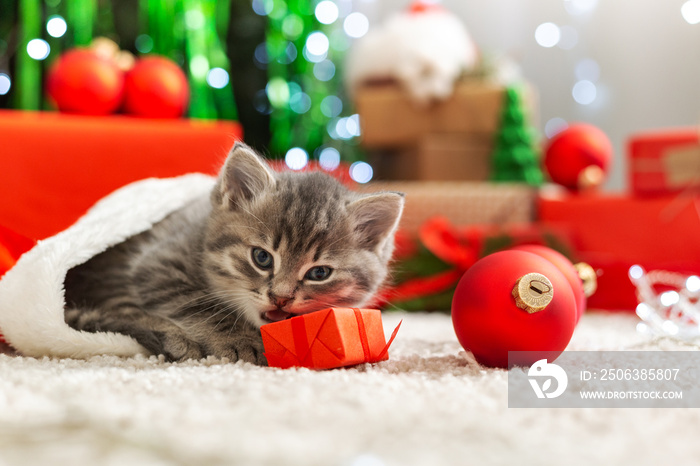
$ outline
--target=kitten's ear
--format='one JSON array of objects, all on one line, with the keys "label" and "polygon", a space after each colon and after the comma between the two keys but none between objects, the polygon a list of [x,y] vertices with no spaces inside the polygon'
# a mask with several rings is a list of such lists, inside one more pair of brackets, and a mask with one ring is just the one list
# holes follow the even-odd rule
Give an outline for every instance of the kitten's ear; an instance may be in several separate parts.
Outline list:
[{"label": "kitten's ear", "polygon": [[237,142],[232,148],[220,173],[218,181],[212,193],[212,203],[233,209],[243,200],[249,201],[257,197],[267,190],[274,188],[276,182],[272,171],[262,159],[253,149],[243,143]]},{"label": "kitten's ear", "polygon": [[404,194],[395,192],[386,192],[366,196],[347,205],[347,209],[354,224],[354,231],[358,238],[361,246],[382,253],[387,239],[394,233],[398,226],[404,206]]}]

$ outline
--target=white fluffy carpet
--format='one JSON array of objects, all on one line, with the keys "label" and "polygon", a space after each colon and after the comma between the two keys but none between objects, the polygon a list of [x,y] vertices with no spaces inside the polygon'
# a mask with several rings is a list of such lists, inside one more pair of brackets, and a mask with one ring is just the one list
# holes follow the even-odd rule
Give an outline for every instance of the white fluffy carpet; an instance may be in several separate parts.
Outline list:
[{"label": "white fluffy carpet", "polygon": [[[442,314],[384,314],[385,332],[389,333],[401,317],[405,320],[390,352],[389,362],[328,371],[280,370],[218,360],[170,364],[155,358],[103,356],[82,360],[19,357],[10,353],[0,354],[0,466],[52,464],[71,465],[341,465],[345,466],[503,464],[536,465],[559,464],[696,464],[700,457],[700,444],[697,440],[700,410],[691,409],[508,409],[506,371],[482,368],[458,345],[449,317]],[[666,340],[652,340],[635,332],[636,317],[626,314],[586,314],[580,323],[568,349],[679,349],[682,345]]]}]

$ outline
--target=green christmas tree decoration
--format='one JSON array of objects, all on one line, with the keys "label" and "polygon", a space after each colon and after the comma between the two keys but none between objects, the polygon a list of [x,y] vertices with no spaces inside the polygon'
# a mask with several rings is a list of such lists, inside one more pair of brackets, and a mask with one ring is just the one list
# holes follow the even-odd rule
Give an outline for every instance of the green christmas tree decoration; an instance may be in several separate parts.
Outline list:
[{"label": "green christmas tree decoration", "polygon": [[343,21],[336,10],[336,18],[320,20],[316,7],[323,2],[302,0],[269,0],[270,10],[265,13],[268,19],[266,37],[268,83],[266,87],[266,94],[270,104],[270,156],[283,157],[292,148],[302,149],[310,159],[319,157],[324,149],[333,148],[341,152],[346,163],[362,160],[364,155],[359,148],[356,135],[344,131],[352,113],[349,103],[343,94],[342,83],[342,71],[343,57],[350,45],[350,38],[343,31]]},{"label": "green christmas tree decoration", "polygon": [[523,106],[523,101],[520,88],[511,85],[505,90],[503,109],[501,115],[501,126],[496,136],[492,161],[491,180],[497,182],[522,182],[536,186],[541,185],[544,179],[541,168],[539,152],[536,148],[536,135],[534,129],[529,126]]},{"label": "green christmas tree decoration", "polygon": [[[226,49],[231,0],[140,0],[133,2],[118,2],[114,0],[24,0],[20,2],[0,1],[0,73],[7,74],[12,83],[9,96],[3,98],[1,104],[8,98],[12,107],[25,110],[36,110],[50,108],[44,101],[43,79],[48,66],[64,51],[70,48],[88,46],[96,37],[105,36],[117,42],[123,49],[135,51],[140,55],[152,53],[166,56],[182,66],[188,77],[191,92],[189,117],[203,119],[236,119],[238,115],[230,79],[230,65]],[[47,21],[57,17],[65,21],[67,30],[61,36],[51,36],[47,30]],[[30,52],[32,41],[41,43],[48,53],[39,56]],[[132,28],[134,18],[140,18],[133,34],[123,36],[119,33]],[[215,80],[209,78],[214,71],[219,78]]]}]

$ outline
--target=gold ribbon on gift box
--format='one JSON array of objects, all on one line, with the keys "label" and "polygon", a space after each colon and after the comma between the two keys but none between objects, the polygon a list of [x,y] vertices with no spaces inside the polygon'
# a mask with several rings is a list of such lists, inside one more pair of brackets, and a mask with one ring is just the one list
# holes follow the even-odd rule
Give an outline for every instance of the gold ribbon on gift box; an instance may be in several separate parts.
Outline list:
[{"label": "gold ribbon on gift box", "polygon": [[683,146],[667,150],[663,157],[663,163],[665,170],[666,176],[669,186],[676,187],[700,184],[700,146],[693,145],[691,146]]},{"label": "gold ribbon on gift box", "polygon": [[634,159],[632,163],[634,171],[640,173],[664,173],[668,188],[681,188],[700,184],[700,146],[693,144],[674,147],[664,150],[660,158],[651,158],[647,157]]}]

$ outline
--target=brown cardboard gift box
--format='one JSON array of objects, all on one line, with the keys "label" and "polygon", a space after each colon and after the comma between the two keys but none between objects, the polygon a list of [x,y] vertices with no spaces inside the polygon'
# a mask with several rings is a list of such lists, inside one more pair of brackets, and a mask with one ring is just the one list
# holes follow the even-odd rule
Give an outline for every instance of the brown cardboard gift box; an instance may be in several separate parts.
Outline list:
[{"label": "brown cardboard gift box", "polygon": [[413,147],[397,150],[386,150],[369,152],[368,160],[373,168],[376,179],[383,180],[409,180],[482,181],[488,179],[490,172],[490,162],[493,145],[492,138],[481,134],[468,135],[456,133],[434,133],[423,136]]},{"label": "brown cardboard gift box", "polygon": [[[390,83],[366,85],[358,90],[355,100],[362,130],[362,145],[369,150],[369,161],[378,180],[443,180],[484,181],[489,179],[492,152],[495,137],[500,127],[506,87],[483,79],[465,79],[457,84],[453,95],[446,100],[422,105],[411,100],[398,84]],[[534,111],[535,94],[530,87],[525,87],[524,103],[532,119]]]},{"label": "brown cardboard gift box", "polygon": [[420,228],[427,220],[437,216],[445,217],[455,225],[487,225],[526,224],[534,221],[537,192],[535,188],[522,184],[509,183],[497,184],[477,182],[433,182],[406,181],[404,182],[373,182],[364,187],[364,191],[396,191],[405,193],[406,201],[400,228],[408,234],[416,234]]},{"label": "brown cardboard gift box", "polygon": [[504,91],[503,86],[479,80],[465,80],[456,85],[454,95],[444,101],[423,105],[413,102],[405,92],[396,84],[368,85],[359,89],[355,101],[361,122],[363,146],[373,148],[387,148],[404,147],[416,143],[424,137],[433,133],[486,134],[493,134],[499,127]]}]

